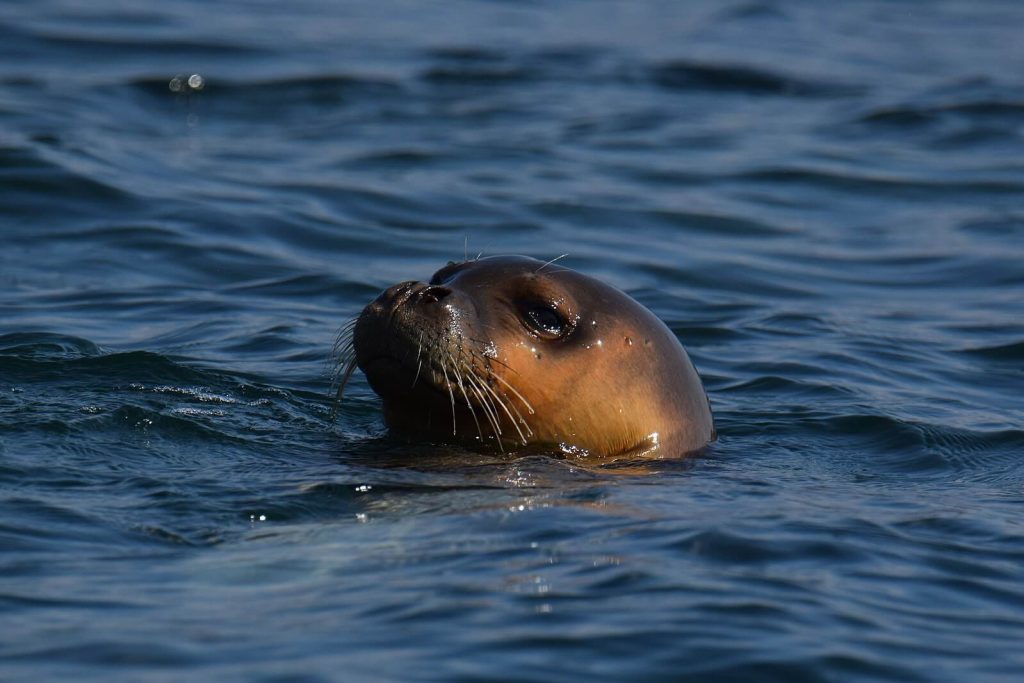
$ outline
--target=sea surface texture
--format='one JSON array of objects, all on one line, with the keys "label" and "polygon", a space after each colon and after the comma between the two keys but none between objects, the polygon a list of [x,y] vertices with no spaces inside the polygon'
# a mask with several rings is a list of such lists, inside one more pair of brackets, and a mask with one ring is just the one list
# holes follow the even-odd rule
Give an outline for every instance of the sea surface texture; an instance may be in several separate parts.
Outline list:
[{"label": "sea surface texture", "polygon": [[[0,681],[823,681],[1018,681],[1024,667],[1024,3],[1014,1],[670,1],[434,2],[2,0],[0,21]],[[338,330],[383,288],[480,252],[550,258],[619,286],[658,314],[682,340],[705,381],[721,438],[703,454],[623,470],[554,457],[497,457],[388,437],[377,398],[358,373],[335,420],[331,416],[331,352]]]}]

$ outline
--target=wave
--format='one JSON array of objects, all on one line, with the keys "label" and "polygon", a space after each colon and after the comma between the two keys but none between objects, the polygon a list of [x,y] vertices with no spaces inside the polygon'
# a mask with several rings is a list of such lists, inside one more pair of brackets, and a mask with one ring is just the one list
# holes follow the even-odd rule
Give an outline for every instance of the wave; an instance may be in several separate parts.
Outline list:
[{"label": "wave", "polygon": [[851,97],[863,94],[864,88],[851,84],[842,84],[811,80],[795,76],[747,66],[678,61],[671,61],[652,67],[650,74],[652,82],[663,88],[682,91],[732,92],[754,95],[771,95],[793,97]]},{"label": "wave", "polygon": [[877,107],[857,117],[854,122],[865,124],[877,124],[905,128],[912,128],[934,124],[948,118],[962,117],[980,121],[994,119],[1019,125],[1024,122],[1024,100],[987,99],[962,102],[952,102],[941,104],[909,104]]},{"label": "wave", "polygon": [[43,156],[32,148],[21,146],[0,147],[0,183],[4,188],[4,200],[0,215],[23,220],[31,218],[37,214],[41,205],[47,206],[49,211],[60,212],[80,218],[84,216],[104,216],[115,210],[125,210],[137,205],[133,194],[93,176],[72,170]]},{"label": "wave", "polygon": [[143,351],[132,351],[105,353],[97,346],[87,340],[47,333],[17,333],[0,336],[0,373],[14,381],[49,381],[70,375],[80,381],[100,379],[118,381],[154,381],[191,384],[199,383],[207,374],[176,362],[158,353]]},{"label": "wave", "polygon": [[603,204],[546,200],[534,203],[530,208],[540,216],[550,219],[570,219],[583,222],[596,228],[606,227],[616,230],[638,227],[659,228],[739,238],[757,238],[774,237],[789,234],[789,230],[782,226],[772,224],[766,221],[721,213],[651,208],[626,208],[608,203]]},{"label": "wave", "polygon": [[1024,341],[1019,341],[1002,344],[974,347],[964,349],[960,352],[969,356],[976,357],[995,362],[1004,363],[1024,363]]},{"label": "wave", "polygon": [[876,197],[880,195],[922,197],[928,195],[937,196],[947,193],[960,193],[1001,195],[1018,194],[1024,190],[1024,182],[1000,177],[985,178],[971,177],[956,179],[939,177],[913,176],[894,173],[842,170],[801,166],[772,166],[740,172],[729,176],[738,180],[787,184],[801,184],[824,187],[834,190],[855,193],[861,196],[867,192],[875,193]]},{"label": "wave", "polygon": [[[829,414],[829,408],[824,407],[782,412],[773,418],[765,414],[736,421],[731,414],[719,422],[719,433],[724,439],[756,435],[769,440],[779,439],[802,444],[802,448],[825,449],[832,454],[834,465],[891,474],[905,473],[932,474],[942,477],[955,473],[975,481],[1014,486],[1024,482],[1024,466],[1018,456],[1024,449],[1024,429],[978,430],[904,419],[876,413]],[[814,389],[822,399],[839,399],[825,387]],[[770,384],[788,392],[793,391],[791,382],[775,380]],[[748,390],[763,387],[763,382],[755,381],[741,387]]]}]

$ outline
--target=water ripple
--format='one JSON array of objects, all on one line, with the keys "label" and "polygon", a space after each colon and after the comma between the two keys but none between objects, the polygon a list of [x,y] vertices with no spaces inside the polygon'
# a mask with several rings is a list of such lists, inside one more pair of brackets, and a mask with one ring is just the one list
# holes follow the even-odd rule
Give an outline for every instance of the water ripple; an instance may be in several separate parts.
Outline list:
[{"label": "water ripple", "polygon": [[[5,680],[211,679],[408,680],[829,680],[1014,681],[1021,669],[1023,445],[1021,414],[1024,94],[1017,79],[1022,11],[1014,2],[888,3],[669,2],[425,3],[122,3],[0,2],[0,488],[0,604],[15,616],[0,633]],[[328,356],[339,327],[385,287],[479,252],[553,257],[623,288],[665,320],[702,371],[721,438],[694,458],[606,466],[551,456],[503,457],[388,436],[376,395],[358,374],[332,422]]]},{"label": "water ripple", "polygon": [[863,89],[856,86],[825,82],[815,82],[793,76],[785,75],[747,66],[730,66],[673,61],[652,68],[652,79],[658,86],[675,90],[729,91],[746,94],[794,97],[820,97],[853,96],[861,94]]}]

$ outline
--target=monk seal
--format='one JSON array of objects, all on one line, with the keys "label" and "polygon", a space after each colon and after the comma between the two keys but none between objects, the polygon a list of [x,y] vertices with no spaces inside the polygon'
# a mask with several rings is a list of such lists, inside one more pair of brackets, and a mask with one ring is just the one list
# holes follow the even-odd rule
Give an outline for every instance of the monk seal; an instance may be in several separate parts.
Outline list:
[{"label": "monk seal", "polygon": [[427,282],[407,281],[388,288],[364,309],[343,336],[339,396],[356,365],[383,401],[384,420],[392,432],[412,437],[506,452],[557,452],[581,457],[610,458],[671,458],[698,450],[716,438],[713,418],[701,380],[677,337],[654,314],[626,294],[598,280],[565,267],[522,256],[496,256],[447,264]]}]

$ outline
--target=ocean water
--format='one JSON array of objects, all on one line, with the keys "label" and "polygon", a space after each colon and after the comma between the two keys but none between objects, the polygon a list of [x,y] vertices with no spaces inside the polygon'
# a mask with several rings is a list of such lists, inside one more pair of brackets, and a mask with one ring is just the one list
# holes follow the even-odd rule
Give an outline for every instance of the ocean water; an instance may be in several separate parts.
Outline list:
[{"label": "ocean water", "polygon": [[[1013,681],[1024,668],[1024,3],[1008,1],[486,1],[272,2],[4,0],[0,7],[0,673],[3,681]],[[721,438],[703,454],[622,471],[548,457],[502,458],[388,438],[377,399],[358,374],[336,419],[331,420],[330,354],[337,330],[382,289],[477,252],[554,258],[622,288],[660,315],[684,343],[706,383]]]}]

